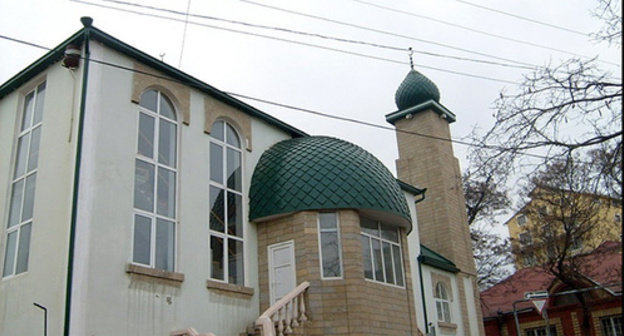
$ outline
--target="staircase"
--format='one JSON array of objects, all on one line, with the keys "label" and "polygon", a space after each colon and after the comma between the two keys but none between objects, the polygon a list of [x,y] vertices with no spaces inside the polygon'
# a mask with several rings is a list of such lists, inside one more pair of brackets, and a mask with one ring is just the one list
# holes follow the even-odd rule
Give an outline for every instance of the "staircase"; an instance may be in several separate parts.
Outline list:
[{"label": "staircase", "polygon": [[[304,335],[300,332],[296,332],[293,328],[301,327],[303,323],[308,320],[306,313],[305,295],[310,285],[308,281],[305,281],[279,300],[260,315],[246,333],[240,334],[251,336],[274,336],[297,335]],[[188,328],[170,333],[170,336],[217,336],[212,333],[198,333],[194,328]]]}]

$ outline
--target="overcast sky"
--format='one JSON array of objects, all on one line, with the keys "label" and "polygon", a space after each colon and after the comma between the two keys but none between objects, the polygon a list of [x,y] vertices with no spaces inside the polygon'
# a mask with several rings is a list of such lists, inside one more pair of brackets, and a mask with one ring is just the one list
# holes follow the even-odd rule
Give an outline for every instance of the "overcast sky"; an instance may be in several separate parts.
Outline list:
[{"label": "overcast sky", "polygon": [[[81,28],[80,16],[92,16],[96,27],[139,49],[172,65],[222,90],[386,126],[385,115],[396,110],[393,94],[409,70],[408,52],[402,49],[413,48],[415,68],[435,82],[441,93],[441,103],[458,116],[451,129],[454,138],[466,137],[474,126],[488,128],[493,121],[493,103],[503,88],[512,88],[528,70],[521,67],[528,65],[556,64],[574,54],[599,58],[600,64],[619,76],[621,49],[592,42],[587,34],[598,30],[601,22],[590,15],[597,2],[588,0],[534,0],[512,1],[477,0],[414,0],[410,1],[354,0],[316,0],[312,1],[254,0],[190,1],[190,13],[294,30],[361,42],[357,44],[251,27],[191,16],[185,32],[184,16],[99,0],[87,0],[92,4],[115,7],[174,18],[178,21],[139,15],[68,0],[0,0],[0,34],[53,48]],[[394,132],[330,119],[247,100],[250,104],[313,135],[330,135],[356,143],[374,154],[394,173],[397,153]],[[0,38],[0,82],[4,82],[46,52]],[[126,0],[132,3],[185,12],[189,1]],[[205,25],[241,30],[346,51],[341,52],[212,28]],[[565,30],[538,24],[469,5],[465,2],[476,4],[569,29]],[[284,9],[351,24],[350,26],[288,13]],[[455,144],[456,155],[465,166],[466,147]],[[485,79],[433,69],[434,68],[492,78]],[[486,64],[481,61],[502,63],[507,66]],[[397,11],[375,7],[369,4],[386,6]],[[493,37],[477,31],[506,37]]]}]

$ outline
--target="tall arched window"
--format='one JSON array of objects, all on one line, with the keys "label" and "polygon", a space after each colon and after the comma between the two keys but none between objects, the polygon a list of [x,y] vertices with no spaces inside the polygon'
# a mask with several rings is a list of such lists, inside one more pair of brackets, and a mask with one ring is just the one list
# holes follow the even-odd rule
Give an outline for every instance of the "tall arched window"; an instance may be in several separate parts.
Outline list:
[{"label": "tall arched window", "polygon": [[177,123],[175,111],[172,103],[162,92],[155,90],[147,90],[141,97],[139,105],[139,125],[137,147],[137,155],[135,161],[134,206],[134,215],[133,262],[150,267],[174,272],[175,250],[176,213],[177,139]]},{"label": "tall arched window", "polygon": [[244,285],[243,220],[242,173],[242,155],[240,138],[234,128],[226,122],[219,120],[212,125],[210,141],[210,214],[209,218],[210,234],[211,266],[211,279],[239,285]]},{"label": "tall arched window", "polygon": [[446,286],[443,282],[438,282],[436,285],[434,298],[435,298],[437,314],[438,321],[450,323],[451,322],[450,305],[449,297],[448,292]]}]

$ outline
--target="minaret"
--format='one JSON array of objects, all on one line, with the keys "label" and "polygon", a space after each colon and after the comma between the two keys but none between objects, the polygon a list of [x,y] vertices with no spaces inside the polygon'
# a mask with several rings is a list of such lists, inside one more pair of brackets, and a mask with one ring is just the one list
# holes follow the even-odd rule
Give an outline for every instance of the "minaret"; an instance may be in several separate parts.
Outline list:
[{"label": "minaret", "polygon": [[[472,296],[475,302],[467,304],[476,306],[480,334],[483,331],[476,279],[476,273],[472,250],[458,160],[453,153],[449,124],[455,121],[455,114],[439,103],[440,93],[435,84],[422,74],[412,69],[396,91],[395,100],[398,111],[386,115],[386,120],[395,126],[398,145],[399,157],[396,162],[399,179],[415,186],[427,188],[426,199],[416,205],[420,242],[454,262],[460,270],[457,277],[463,318],[466,334],[471,330],[467,324],[468,316],[466,297]],[[465,283],[468,279],[472,286],[472,295],[467,296]]]}]

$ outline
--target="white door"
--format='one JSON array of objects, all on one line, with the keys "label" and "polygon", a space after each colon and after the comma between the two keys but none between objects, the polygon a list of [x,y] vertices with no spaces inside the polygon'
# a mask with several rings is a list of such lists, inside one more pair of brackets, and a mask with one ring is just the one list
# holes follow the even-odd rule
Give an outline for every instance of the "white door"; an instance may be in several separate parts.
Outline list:
[{"label": "white door", "polygon": [[269,286],[271,305],[294,289],[296,286],[295,259],[294,254],[294,240],[284,242],[268,246],[269,282]]}]

